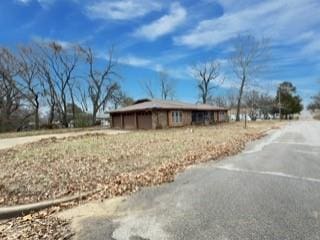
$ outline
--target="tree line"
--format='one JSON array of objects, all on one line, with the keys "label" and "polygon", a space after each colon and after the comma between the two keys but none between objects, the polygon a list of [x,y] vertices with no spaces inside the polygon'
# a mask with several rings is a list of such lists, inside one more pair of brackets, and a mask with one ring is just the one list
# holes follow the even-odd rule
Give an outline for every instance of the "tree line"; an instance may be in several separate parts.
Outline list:
[{"label": "tree line", "polygon": [[[98,112],[105,109],[109,103],[115,106],[129,104],[133,101],[122,90],[119,84],[120,75],[118,74],[117,63],[114,57],[114,51],[111,47],[102,65],[101,61],[91,48],[77,45],[64,46],[56,42],[42,43],[35,42],[28,45],[20,46],[14,51],[4,47],[0,48],[0,119],[1,131],[7,131],[17,129],[27,121],[33,120],[35,129],[40,129],[40,112],[41,108],[46,108],[48,112],[47,119],[47,127],[52,127],[57,120],[65,127],[68,127],[71,120],[77,126],[84,124],[95,124]],[[87,114],[90,107],[91,113]]]},{"label": "tree line", "polygon": [[[308,107],[307,105],[308,110],[314,111],[312,112],[319,111],[320,109],[320,90],[318,93],[311,97],[311,101],[308,105]],[[318,83],[320,83],[320,80],[318,80]]]},{"label": "tree line", "polygon": [[249,109],[249,116],[254,119],[257,111],[263,114],[266,119],[268,114],[273,115],[277,113],[282,118],[287,118],[296,113],[300,113],[303,109],[302,100],[296,93],[296,88],[289,82],[283,82],[278,87],[276,97],[270,95],[256,90],[252,90],[254,85],[258,85],[255,80],[267,67],[270,57],[269,39],[263,39],[259,40],[250,35],[245,36],[239,36],[234,42],[231,54],[229,58],[229,68],[234,74],[236,94],[232,93],[226,96],[214,97],[213,91],[223,84],[225,79],[221,71],[221,62],[217,60],[212,60],[205,63],[192,66],[192,72],[193,76],[197,81],[197,87],[201,103],[206,104],[206,103],[218,105],[219,107],[236,108],[236,121],[240,121],[241,108]]},{"label": "tree line", "polygon": [[[20,129],[25,123],[34,122],[33,129],[39,129],[43,108],[47,112],[45,128],[53,128],[57,122],[67,128],[72,121],[74,127],[82,127],[97,124],[97,114],[104,111],[108,107],[112,106],[116,108],[133,104],[133,99],[127,96],[121,88],[119,83],[121,79],[117,62],[114,56],[114,49],[110,48],[107,54],[102,57],[96,54],[92,48],[76,44],[70,45],[54,42],[36,42],[20,46],[13,50],[0,46],[0,131],[7,131]],[[245,107],[251,109],[248,115],[254,115],[257,109],[265,115],[281,112],[283,117],[300,112],[302,108],[301,99],[296,93],[296,89],[291,83],[285,82],[278,87],[276,97],[254,90],[250,90],[256,79],[265,68],[270,57],[268,43],[266,39],[258,40],[252,36],[239,36],[235,41],[229,59],[228,64],[234,75],[237,92],[226,96],[215,97],[213,92],[226,81],[221,70],[221,62],[217,60],[211,60],[201,64],[195,64],[191,66],[192,75],[196,81],[196,86],[199,96],[200,102],[204,104],[213,104],[236,109],[236,121],[240,120],[241,109]],[[175,95],[175,86],[167,71],[159,71],[158,76],[158,86],[154,86],[150,80],[142,83],[143,91],[151,98],[157,98],[157,90],[160,90],[160,99],[173,99]]]}]

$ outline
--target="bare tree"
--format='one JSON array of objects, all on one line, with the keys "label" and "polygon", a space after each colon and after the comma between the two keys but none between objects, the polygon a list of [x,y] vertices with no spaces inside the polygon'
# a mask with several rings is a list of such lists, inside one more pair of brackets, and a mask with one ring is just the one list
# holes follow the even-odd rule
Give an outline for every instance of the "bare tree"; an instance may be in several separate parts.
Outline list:
[{"label": "bare tree", "polygon": [[18,62],[19,68],[19,81],[17,83],[19,87],[18,88],[22,95],[31,105],[33,109],[34,118],[35,124],[35,128],[39,130],[39,110],[40,108],[41,88],[39,70],[40,70],[34,53],[34,49],[30,47],[20,47],[19,50]]},{"label": "bare tree", "polygon": [[235,92],[234,91],[230,91],[227,95],[226,99],[227,103],[227,106],[230,108],[235,108],[237,105],[237,96]]},{"label": "bare tree", "polygon": [[254,119],[256,117],[258,108],[258,103],[260,95],[260,93],[259,92],[255,90],[253,90],[246,92],[244,95],[244,105],[251,110],[249,110],[249,115],[251,119]]},{"label": "bare tree", "polygon": [[225,97],[223,96],[219,96],[213,97],[215,96],[210,96],[207,101],[207,103],[218,106],[219,107],[227,107],[227,102]]},{"label": "bare tree", "polygon": [[80,103],[82,111],[85,112],[87,112],[89,108],[88,107],[88,98],[86,89],[82,88],[80,84],[79,83],[76,87],[77,93],[75,96],[76,96],[78,102]]},{"label": "bare tree", "polygon": [[119,107],[125,107],[133,104],[134,102],[134,101],[131,97],[127,96],[124,92],[119,89],[119,90],[114,93],[112,97],[111,102],[113,103],[114,107],[114,109],[117,109]]},{"label": "bare tree", "polygon": [[36,57],[39,68],[39,73],[44,94],[47,98],[47,102],[50,108],[49,120],[48,121],[51,125],[57,112],[60,121],[64,127],[68,127],[68,105],[71,101],[73,111],[72,118],[75,119],[75,105],[73,88],[75,83],[75,76],[74,76],[79,60],[79,47],[76,45],[65,47],[56,42],[52,42],[48,43],[39,43],[35,44],[37,47]]},{"label": "bare tree", "polygon": [[149,78],[149,80],[147,80],[143,82],[142,83],[142,87],[148,97],[153,98],[151,99],[155,98],[156,94],[153,88],[152,82]]},{"label": "bare tree", "polygon": [[207,103],[208,100],[212,93],[212,90],[216,88],[222,84],[224,80],[225,79],[220,77],[220,63],[216,61],[211,61],[204,64],[200,64],[193,66],[193,75],[194,77],[197,81],[197,89],[198,87],[200,97],[203,104]]},{"label": "bare tree", "polygon": [[[74,107],[74,99],[72,89],[74,78],[74,74],[79,58],[79,50],[77,46],[73,46],[67,49],[62,47],[63,46],[56,42],[52,42],[47,45],[45,53],[48,60],[49,66],[51,70],[51,76],[54,76],[51,80],[53,84],[53,88],[55,92],[56,104],[60,120],[65,127],[68,127],[68,111],[67,106],[69,101],[71,101]],[[75,117],[75,112],[73,106],[73,120]]]},{"label": "bare tree", "polygon": [[95,124],[96,120],[96,116],[99,110],[107,105],[108,101],[112,99],[113,94],[121,88],[115,79],[119,76],[116,71],[117,64],[113,56],[114,51],[112,47],[109,52],[107,61],[105,65],[102,69],[98,70],[97,59],[91,48],[81,48],[81,51],[85,57],[86,62],[89,68],[87,81],[88,83],[88,94],[91,101],[93,110],[92,119],[92,123]]},{"label": "bare tree", "polygon": [[172,82],[169,77],[169,74],[165,71],[160,71],[159,74],[159,78],[161,94],[161,98],[164,100],[168,99],[169,98],[173,99],[174,95],[174,86]]},{"label": "bare tree", "polygon": [[10,123],[12,114],[17,111],[21,104],[21,99],[22,97],[19,90],[18,91],[17,85],[15,79],[19,73],[19,69],[16,58],[9,50],[4,48],[0,48],[0,108],[1,120],[0,118],[1,124],[1,131],[5,131],[10,129]]},{"label": "bare tree", "polygon": [[[55,86],[54,81],[53,75],[51,71],[50,65],[47,58],[39,52],[37,52],[37,57],[36,57],[38,65],[39,71],[40,81],[44,97],[45,97],[49,108],[48,125],[52,126],[55,116],[57,105],[57,94]],[[42,47],[38,45],[38,47],[42,48]]]},{"label": "bare tree", "polygon": [[76,119],[76,104],[75,100],[74,85],[75,85],[73,81],[71,84],[70,80],[67,85],[69,90],[70,98],[71,102],[72,118],[74,122],[75,125],[76,123],[75,124]]},{"label": "bare tree", "polygon": [[[168,73],[164,70],[158,72],[158,79],[154,80],[155,81],[147,80],[146,80],[141,84],[144,91],[147,96],[153,99],[159,97],[158,94],[160,94],[160,98],[164,100],[170,99],[174,99],[175,90],[173,82],[171,81]],[[155,90],[159,88],[159,92]]]},{"label": "bare tree", "polygon": [[236,76],[240,81],[239,93],[237,102],[237,106],[236,121],[240,121],[240,112],[242,97],[246,86],[253,77],[260,73],[264,66],[268,55],[267,53],[268,47],[267,41],[264,39],[260,41],[256,40],[254,37],[249,35],[244,37],[239,36],[235,42],[234,47],[234,51],[230,59],[230,61],[233,70]]}]

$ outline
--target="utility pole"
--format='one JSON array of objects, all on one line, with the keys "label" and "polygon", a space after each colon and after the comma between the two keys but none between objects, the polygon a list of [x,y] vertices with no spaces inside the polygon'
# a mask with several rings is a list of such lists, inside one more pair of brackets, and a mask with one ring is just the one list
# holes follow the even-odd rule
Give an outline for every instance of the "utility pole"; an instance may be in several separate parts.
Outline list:
[{"label": "utility pole", "polygon": [[245,112],[245,127],[244,127],[246,130],[247,126],[247,109]]}]

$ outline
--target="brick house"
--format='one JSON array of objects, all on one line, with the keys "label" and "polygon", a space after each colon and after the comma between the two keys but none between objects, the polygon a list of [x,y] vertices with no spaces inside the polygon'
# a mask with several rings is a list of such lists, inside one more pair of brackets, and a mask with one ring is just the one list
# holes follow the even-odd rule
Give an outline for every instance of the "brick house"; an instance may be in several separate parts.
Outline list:
[{"label": "brick house", "polygon": [[228,109],[217,107],[206,104],[193,104],[176,101],[146,99],[142,99],[137,101],[132,105],[122,108],[110,111],[111,121],[111,128],[130,129],[155,129],[173,127],[179,127],[191,125],[207,125],[227,121],[228,117]]}]

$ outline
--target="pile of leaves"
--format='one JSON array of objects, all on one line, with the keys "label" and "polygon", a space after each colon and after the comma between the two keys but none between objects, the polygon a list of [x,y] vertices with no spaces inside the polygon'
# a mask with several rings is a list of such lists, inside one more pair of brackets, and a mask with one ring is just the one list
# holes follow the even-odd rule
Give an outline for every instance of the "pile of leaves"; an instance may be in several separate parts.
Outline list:
[{"label": "pile of leaves", "polygon": [[190,165],[234,154],[242,150],[246,142],[262,137],[261,131],[274,125],[256,124],[245,130],[241,124],[227,124],[216,127],[205,127],[173,129],[158,131],[144,131],[112,136],[101,134],[97,134],[59,139],[54,138],[43,140],[39,142],[20,146],[10,150],[1,151],[0,158],[0,205],[4,206],[37,202],[43,200],[58,198],[96,189],[102,189],[99,196],[106,197],[120,195],[126,192],[136,191],[140,187],[154,185],[173,180],[175,174]]},{"label": "pile of leaves", "polygon": [[94,199],[103,199],[121,195],[138,191],[142,187],[159,185],[166,182],[172,182],[178,172],[180,172],[192,165],[218,159],[227,156],[233,155],[243,150],[247,142],[259,139],[265,135],[263,132],[253,134],[246,134],[243,138],[231,140],[230,142],[207,147],[206,151],[200,153],[191,151],[180,161],[166,163],[156,168],[148,169],[140,173],[135,173],[131,172],[127,173],[122,173],[108,180],[104,188],[96,194],[88,198],[89,200]]},{"label": "pile of leaves", "polygon": [[0,222],[0,239],[7,240],[22,239],[39,240],[37,239],[60,240],[66,240],[70,239],[73,235],[70,225],[68,221],[64,220],[54,217],[54,212],[59,211],[59,207],[54,207],[49,209],[41,211],[37,213],[31,214],[25,216],[12,219]]}]

